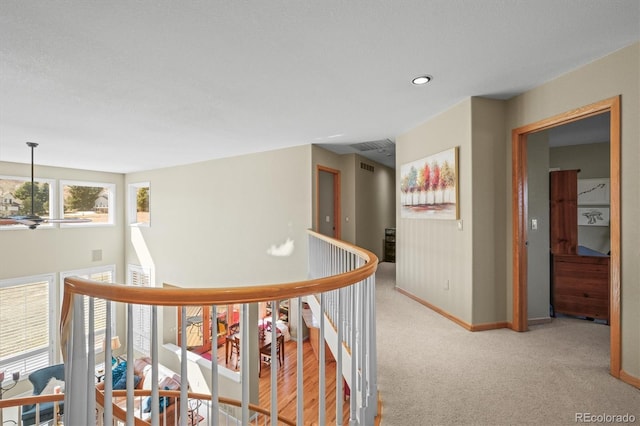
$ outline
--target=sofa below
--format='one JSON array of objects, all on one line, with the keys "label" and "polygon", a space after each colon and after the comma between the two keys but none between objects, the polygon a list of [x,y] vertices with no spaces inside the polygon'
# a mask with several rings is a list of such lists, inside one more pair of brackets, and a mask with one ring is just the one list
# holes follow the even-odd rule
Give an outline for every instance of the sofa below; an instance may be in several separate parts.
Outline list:
[{"label": "sofa below", "polygon": [[[134,360],[134,375],[139,378],[136,389],[142,389],[151,390],[152,386],[152,363],[151,358],[145,357]],[[162,365],[158,365],[158,388],[161,390],[180,390],[180,376]],[[176,412],[179,412],[179,405],[174,398],[163,399],[161,396],[160,401],[160,424],[174,425],[176,418]],[[135,412],[138,418],[140,413],[140,407],[142,407],[142,420],[150,421],[151,417],[150,402],[150,396],[143,398],[135,398],[134,402]],[[119,407],[126,411],[126,398],[122,397],[116,397],[113,402]],[[96,385],[97,390],[104,390],[104,381]]]},{"label": "sofa below", "polygon": [[[53,393],[50,383],[63,386],[65,378],[64,364],[58,364],[37,370],[30,374],[28,378],[33,387],[33,395],[39,395]],[[36,416],[36,404],[23,406],[21,418],[22,424],[26,426],[35,424]],[[54,416],[54,403],[49,402],[39,404],[39,419],[41,423],[52,420]],[[59,403],[60,414],[62,412],[64,404]]]}]

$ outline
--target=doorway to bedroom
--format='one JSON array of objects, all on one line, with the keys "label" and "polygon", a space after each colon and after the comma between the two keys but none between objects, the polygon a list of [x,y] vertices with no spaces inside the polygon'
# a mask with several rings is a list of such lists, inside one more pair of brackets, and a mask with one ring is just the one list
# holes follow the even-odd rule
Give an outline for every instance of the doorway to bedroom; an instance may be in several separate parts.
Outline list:
[{"label": "doorway to bedroom", "polygon": [[513,317],[512,328],[517,331],[524,331],[528,330],[529,310],[529,269],[529,243],[534,244],[541,233],[538,228],[541,224],[536,217],[530,216],[529,183],[529,169],[533,164],[528,157],[528,142],[536,143],[537,133],[604,114],[608,114],[610,119],[609,134],[609,186],[610,190],[608,211],[610,219],[609,276],[610,367],[610,373],[615,377],[619,377],[621,360],[620,345],[620,98],[614,97],[512,130],[512,159],[513,181],[512,195],[513,233]]},{"label": "doorway to bedroom", "polygon": [[529,227],[527,251],[528,277],[528,326],[551,322],[551,317],[570,316],[608,324],[609,299],[608,278],[610,243],[609,210],[610,152],[610,114],[607,112],[533,133],[527,137],[527,175],[528,219]]}]

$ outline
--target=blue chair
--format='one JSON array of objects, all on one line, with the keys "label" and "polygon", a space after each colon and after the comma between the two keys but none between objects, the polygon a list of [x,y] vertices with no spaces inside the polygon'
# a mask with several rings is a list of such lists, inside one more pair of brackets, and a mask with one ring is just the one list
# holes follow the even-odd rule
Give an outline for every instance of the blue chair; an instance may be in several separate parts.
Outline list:
[{"label": "blue chair", "polygon": [[[40,395],[52,377],[64,382],[65,378],[64,364],[59,364],[40,369],[30,374],[28,378],[33,387],[33,395]],[[39,419],[41,423],[49,421],[54,418],[54,404],[50,402],[39,404]],[[26,405],[22,407],[22,421],[23,425],[34,425],[36,417],[36,404],[31,405]],[[63,409],[63,401],[58,404],[61,414]]]}]

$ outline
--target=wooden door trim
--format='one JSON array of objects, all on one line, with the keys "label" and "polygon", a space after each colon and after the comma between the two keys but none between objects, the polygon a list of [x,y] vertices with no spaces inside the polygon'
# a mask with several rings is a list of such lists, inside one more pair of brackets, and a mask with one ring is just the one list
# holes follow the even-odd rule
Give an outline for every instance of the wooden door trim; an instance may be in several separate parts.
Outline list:
[{"label": "wooden door trim", "polygon": [[340,202],[341,198],[341,180],[340,178],[341,174],[340,170],[334,169],[321,165],[317,165],[316,174],[316,219],[315,228],[316,232],[320,232],[320,192],[319,177],[321,171],[327,172],[333,174],[334,217],[335,225],[334,235],[333,237],[337,239],[341,239],[341,206]]},{"label": "wooden door trim", "polygon": [[513,275],[513,308],[512,329],[519,331],[527,331],[527,252],[526,248],[528,219],[527,214],[528,205],[527,194],[527,154],[526,143],[528,134],[547,129],[603,113],[610,112],[610,243],[611,247],[610,264],[610,375],[620,378],[621,366],[621,326],[620,322],[621,284],[620,264],[621,254],[621,233],[620,150],[620,96],[616,96],[542,120],[512,130],[512,211],[513,233],[512,239]]}]

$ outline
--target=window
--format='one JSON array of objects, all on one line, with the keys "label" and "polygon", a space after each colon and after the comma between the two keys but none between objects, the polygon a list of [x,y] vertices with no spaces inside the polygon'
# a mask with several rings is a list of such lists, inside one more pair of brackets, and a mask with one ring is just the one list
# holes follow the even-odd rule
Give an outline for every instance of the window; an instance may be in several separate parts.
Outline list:
[{"label": "window", "polygon": [[[0,176],[0,217],[5,216],[10,216],[31,215],[31,182],[30,178],[10,176]],[[36,179],[34,182],[34,213],[42,217],[51,217],[51,211],[55,211],[53,191],[55,181],[48,179]],[[23,225],[3,225],[0,229],[29,229]],[[53,227],[53,224],[43,224],[39,227]]]},{"label": "window", "polygon": [[130,184],[128,188],[128,212],[129,222],[131,225],[142,226],[150,226],[150,205],[149,201],[150,189],[150,184],[146,182],[144,183],[138,183]]},{"label": "window", "polygon": [[87,223],[65,224],[61,226],[90,226],[111,225],[115,223],[115,184],[71,181],[61,181],[62,190],[60,195],[62,210],[62,216],[65,218],[88,218],[92,221]]},{"label": "window", "polygon": [[0,371],[7,371],[7,373],[20,372],[21,377],[26,377],[29,373],[52,364],[53,359],[53,351],[56,335],[54,331],[52,291],[54,280],[54,275],[39,276],[5,280],[0,280]]},{"label": "window", "polygon": [[[72,276],[77,276],[81,278],[89,279],[106,283],[110,282],[114,282],[115,274],[115,265],[109,265],[107,266],[73,271],[61,272],[61,292],[64,291],[64,278]],[[107,302],[103,299],[94,299],[94,308],[93,312],[94,316],[94,348],[96,353],[103,352],[103,342],[106,331],[106,316]],[[84,297],[84,302],[85,316],[89,311],[89,297]],[[112,308],[112,317],[111,329],[115,331],[115,309]],[[88,338],[89,331],[87,318],[85,321],[85,334]]]},{"label": "window", "polygon": [[[133,305],[133,344],[134,350],[149,356],[151,355],[151,306],[147,305]],[[145,270],[141,266],[129,264],[128,267],[128,284],[141,287],[152,287],[151,280],[151,274],[149,270]]]}]

